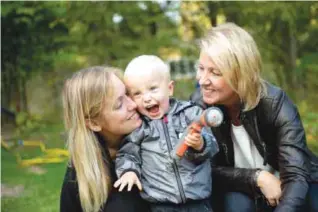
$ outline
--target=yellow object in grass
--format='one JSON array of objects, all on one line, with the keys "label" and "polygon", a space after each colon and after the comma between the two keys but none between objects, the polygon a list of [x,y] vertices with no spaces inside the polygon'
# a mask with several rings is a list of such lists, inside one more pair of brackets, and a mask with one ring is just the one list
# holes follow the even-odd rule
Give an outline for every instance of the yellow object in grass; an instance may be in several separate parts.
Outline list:
[{"label": "yellow object in grass", "polygon": [[[17,144],[15,143],[6,142],[2,140],[1,141],[1,146],[8,151],[15,155],[18,164],[23,167],[41,164],[54,163],[59,163],[63,162],[67,160],[69,155],[67,150],[57,148],[47,149],[45,145],[42,141],[27,141],[19,140]],[[17,147],[22,147],[20,146],[25,147],[23,146],[34,147],[39,147],[42,152],[46,154],[45,155],[40,157],[36,157],[29,159],[23,159],[19,153],[12,151]]]}]

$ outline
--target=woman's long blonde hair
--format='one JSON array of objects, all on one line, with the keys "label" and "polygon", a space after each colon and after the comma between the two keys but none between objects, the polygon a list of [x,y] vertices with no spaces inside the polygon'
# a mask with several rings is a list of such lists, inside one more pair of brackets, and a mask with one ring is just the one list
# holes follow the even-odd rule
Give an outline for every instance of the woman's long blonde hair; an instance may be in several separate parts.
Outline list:
[{"label": "woman's long blonde hair", "polygon": [[209,30],[205,37],[200,40],[200,46],[201,50],[208,54],[211,59],[221,72],[230,86],[239,96],[244,105],[244,110],[247,111],[253,109],[259,102],[262,95],[266,93],[266,90],[264,82],[261,77],[260,73],[262,68],[262,63],[260,53],[254,40],[250,34],[240,27],[232,23],[224,23],[226,24],[221,24]]},{"label": "woman's long blonde hair", "polygon": [[68,133],[67,145],[70,155],[70,160],[75,169],[78,183],[80,201],[83,211],[88,212],[93,212],[98,211],[107,200],[111,185],[110,173],[108,167],[108,162],[103,159],[101,148],[98,139],[93,131],[88,128],[86,123],[99,117],[102,109],[106,103],[106,99],[112,99],[113,87],[110,79],[113,74],[118,75],[118,69],[108,67],[96,66],[76,72],[72,77],[65,82],[63,93],[63,101],[65,126]]}]

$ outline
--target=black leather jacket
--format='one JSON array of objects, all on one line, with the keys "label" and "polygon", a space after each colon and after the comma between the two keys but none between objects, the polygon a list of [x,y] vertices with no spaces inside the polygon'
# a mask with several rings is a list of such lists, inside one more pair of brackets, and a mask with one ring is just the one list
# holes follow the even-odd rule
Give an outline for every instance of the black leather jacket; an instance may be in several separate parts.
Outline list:
[{"label": "black leather jacket", "polygon": [[[264,159],[264,165],[269,164],[275,169],[279,171],[282,184],[282,197],[280,202],[275,211],[291,212],[292,211],[301,211],[305,201],[310,181],[314,181],[318,182],[318,158],[311,153],[307,147],[305,133],[297,108],[287,96],[283,90],[266,82],[267,90],[267,94],[262,97],[258,105],[253,109],[249,111],[240,113],[241,122],[253,141],[259,152]],[[215,167],[213,167],[213,186],[221,187],[226,191],[236,191],[245,192],[253,195],[256,199],[259,195],[259,191],[256,186],[255,179],[255,170],[251,169],[238,168],[234,168],[234,153],[230,130],[231,124],[225,108],[220,106],[225,116],[224,122],[218,128],[211,128],[219,144],[220,150],[213,160]],[[204,108],[209,107],[203,101],[199,89],[190,97],[192,101]]]}]

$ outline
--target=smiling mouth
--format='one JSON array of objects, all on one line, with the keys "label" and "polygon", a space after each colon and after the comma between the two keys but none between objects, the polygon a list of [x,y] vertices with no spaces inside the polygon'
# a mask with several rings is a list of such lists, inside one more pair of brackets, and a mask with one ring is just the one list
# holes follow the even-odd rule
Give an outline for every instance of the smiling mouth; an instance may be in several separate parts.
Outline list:
[{"label": "smiling mouth", "polygon": [[144,108],[148,111],[147,112],[151,113],[155,113],[159,112],[159,106],[157,105],[151,105]]},{"label": "smiling mouth", "polygon": [[133,115],[128,118],[128,120],[132,120],[137,119],[137,115],[138,117],[137,113],[134,113]]},{"label": "smiling mouth", "polygon": [[213,89],[204,89],[206,88],[202,89],[202,92],[206,92],[204,93],[211,92],[215,92],[217,90]]}]

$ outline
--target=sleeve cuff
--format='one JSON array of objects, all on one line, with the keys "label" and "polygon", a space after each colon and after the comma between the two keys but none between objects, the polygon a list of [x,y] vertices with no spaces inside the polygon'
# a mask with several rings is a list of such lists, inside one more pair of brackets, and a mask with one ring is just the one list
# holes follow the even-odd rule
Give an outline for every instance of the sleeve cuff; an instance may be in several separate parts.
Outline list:
[{"label": "sleeve cuff", "polygon": [[125,174],[125,173],[130,172],[134,172],[140,180],[140,176],[141,177],[139,172],[138,171],[138,170],[130,168],[131,169],[127,169],[122,172],[119,178]]}]

